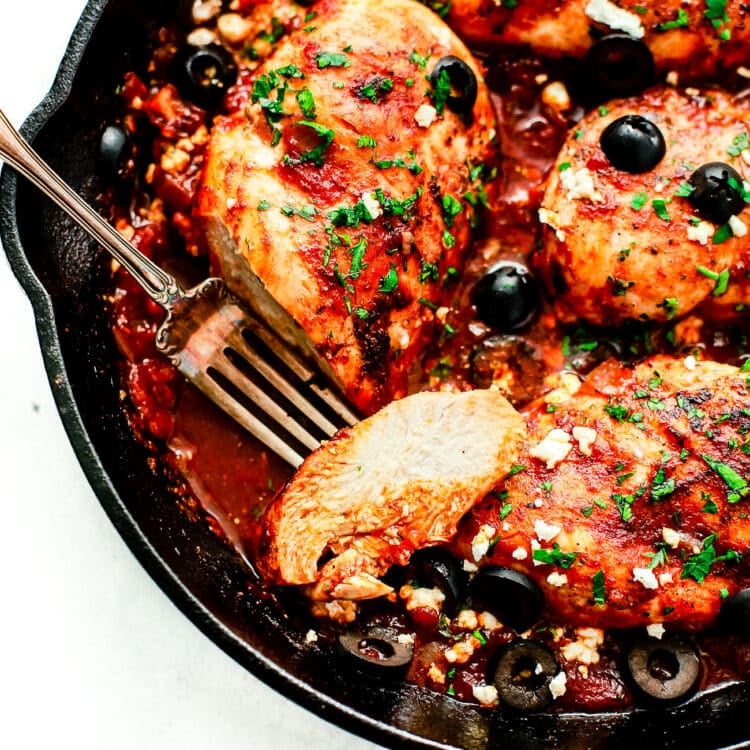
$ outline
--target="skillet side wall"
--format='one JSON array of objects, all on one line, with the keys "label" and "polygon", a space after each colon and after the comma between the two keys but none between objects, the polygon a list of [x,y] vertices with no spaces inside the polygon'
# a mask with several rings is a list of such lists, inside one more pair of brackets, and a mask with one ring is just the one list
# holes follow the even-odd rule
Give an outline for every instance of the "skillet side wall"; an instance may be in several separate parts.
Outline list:
[{"label": "skillet side wall", "polygon": [[[742,687],[728,688],[671,710],[639,711],[629,715],[495,718],[489,713],[410,686],[374,682],[344,673],[334,655],[303,643],[308,623],[291,620],[254,585],[252,571],[202,523],[191,522],[181,509],[165,475],[148,467],[149,453],[134,438],[122,411],[116,354],[102,297],[109,281],[109,258],[39,193],[3,169],[0,212],[3,240],[14,270],[33,303],[50,382],[71,441],[104,508],[136,556],[173,601],[208,636],[253,673],[307,708],[350,730],[392,747],[531,748],[625,748],[638,741],[670,748],[688,742],[691,748],[718,747],[744,740],[748,734],[741,719],[750,705],[750,691]],[[157,27],[154,8],[164,15],[172,11],[170,2],[92,0],[77,29],[52,92],[25,124],[24,133],[57,171],[92,203],[96,194],[94,155],[102,129],[121,112],[115,90],[125,70],[145,71],[149,42]]]}]

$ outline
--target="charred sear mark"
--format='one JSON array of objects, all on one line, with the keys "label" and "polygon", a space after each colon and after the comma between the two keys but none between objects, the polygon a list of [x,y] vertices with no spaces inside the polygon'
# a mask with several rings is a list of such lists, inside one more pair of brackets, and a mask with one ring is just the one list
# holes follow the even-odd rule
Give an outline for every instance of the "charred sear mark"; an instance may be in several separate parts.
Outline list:
[{"label": "charred sear mark", "polygon": [[355,319],[354,324],[355,335],[360,344],[362,357],[362,372],[373,375],[385,373],[389,359],[390,341],[387,331],[383,330],[382,324],[376,316],[368,320]]}]

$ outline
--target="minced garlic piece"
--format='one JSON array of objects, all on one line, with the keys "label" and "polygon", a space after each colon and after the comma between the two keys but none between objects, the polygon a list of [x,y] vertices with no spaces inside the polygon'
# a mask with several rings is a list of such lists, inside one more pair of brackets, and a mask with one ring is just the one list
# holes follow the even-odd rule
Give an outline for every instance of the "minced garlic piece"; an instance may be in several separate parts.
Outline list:
[{"label": "minced garlic piece", "polygon": [[437,116],[437,110],[432,106],[428,104],[422,104],[417,110],[414,116],[415,120],[420,127],[425,128],[429,127],[435,120]]},{"label": "minced garlic piece", "polygon": [[560,181],[567,194],[569,200],[587,199],[593,202],[603,202],[605,198],[596,190],[592,174],[586,166],[579,169],[570,168],[566,169],[560,173]]}]

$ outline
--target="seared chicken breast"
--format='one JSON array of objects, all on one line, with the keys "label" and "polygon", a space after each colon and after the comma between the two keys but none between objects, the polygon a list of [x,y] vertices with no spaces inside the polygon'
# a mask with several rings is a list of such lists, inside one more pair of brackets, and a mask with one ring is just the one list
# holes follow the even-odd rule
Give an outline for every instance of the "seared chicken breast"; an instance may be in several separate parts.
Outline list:
[{"label": "seared chicken breast", "polygon": [[699,3],[688,4],[675,0],[664,3],[633,0],[520,0],[516,3],[507,3],[496,0],[453,0],[447,20],[460,36],[472,43],[487,46],[527,46],[545,57],[583,57],[601,33],[624,32],[644,41],[652,52],[657,69],[661,71],[677,71],[693,78],[731,70],[749,62],[747,47],[750,37],[747,6],[739,0],[730,0],[718,9]]},{"label": "seared chicken breast", "polygon": [[[567,322],[580,318],[598,324],[616,324],[627,318],[665,321],[684,315],[700,305],[705,315],[732,314],[749,290],[745,278],[750,262],[750,238],[745,236],[750,225],[750,210],[741,199],[739,211],[724,226],[705,219],[691,201],[690,178],[699,167],[710,162],[724,162],[739,173],[738,190],[747,193],[741,184],[750,173],[750,153],[747,148],[749,103],[715,90],[704,91],[655,88],[638,97],[618,101],[588,114],[570,134],[550,172],[539,215],[543,228],[543,243],[533,261],[544,278],[559,317]],[[602,149],[601,136],[606,127],[627,115],[640,115],[658,128],[666,146],[664,157],[651,169],[636,174],[614,166]]]},{"label": "seared chicken breast", "polygon": [[357,600],[382,596],[392,589],[378,579],[392,564],[405,564],[414,550],[453,539],[459,519],[509,471],[517,457],[526,432],[523,419],[498,392],[479,390],[460,393],[418,393],[393,403],[352,428],[343,431],[308,457],[265,514],[257,564],[266,578],[278,584],[306,584],[309,596],[317,600]]},{"label": "seared chicken breast", "polygon": [[[494,154],[494,114],[480,69],[466,48],[439,18],[412,0],[386,0],[382,2],[325,0],[315,4],[315,22],[291,34],[253,75],[247,108],[215,120],[195,211],[205,227],[214,266],[235,292],[256,306],[285,336],[305,348],[308,339],[355,405],[366,414],[407,392],[409,377],[434,329],[435,310],[442,304],[465,254],[481,207],[489,202],[487,183]],[[445,72],[434,71],[440,62]]]},{"label": "seared chicken breast", "polygon": [[[462,525],[456,546],[462,556],[480,565],[497,564],[521,571],[537,582],[544,592],[548,614],[554,622],[621,628],[660,623],[691,630],[703,628],[714,621],[724,598],[747,586],[750,578],[744,558],[750,546],[747,506],[750,501],[750,395],[745,377],[732,366],[657,356],[630,370],[612,359],[593,371],[578,393],[549,414],[543,405],[528,415],[529,439],[518,462],[522,469],[498,485],[492,495],[478,505]],[[478,546],[477,540],[492,539],[494,546]]]}]

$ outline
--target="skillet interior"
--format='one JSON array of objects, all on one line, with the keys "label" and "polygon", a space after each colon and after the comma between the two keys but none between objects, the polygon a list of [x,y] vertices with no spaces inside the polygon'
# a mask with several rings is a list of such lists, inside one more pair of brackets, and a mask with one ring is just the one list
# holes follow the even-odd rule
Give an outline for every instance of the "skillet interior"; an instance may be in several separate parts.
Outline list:
[{"label": "skillet interior", "polygon": [[[528,748],[628,748],[638,741],[665,747],[717,747],[739,742],[748,737],[744,713],[750,706],[750,691],[737,684],[699,696],[677,708],[604,715],[530,716],[500,719],[494,714],[409,685],[357,681],[342,672],[334,656],[304,643],[304,633],[252,584],[252,572],[202,523],[191,522],[180,508],[164,474],[148,467],[149,454],[134,438],[121,410],[115,350],[100,296],[107,286],[109,262],[90,240],[47,201],[6,169],[2,176],[2,236],[14,270],[32,300],[49,377],[66,429],[101,503],[139,560],[180,609],[207,635],[253,673],[299,703],[346,728],[393,747]],[[143,69],[148,54],[144,43],[156,23],[155,13],[169,13],[174,3],[149,0],[91,0],[80,22],[53,90],[26,123],[22,131],[65,179],[91,200],[93,196],[93,156],[101,130],[120,112],[115,89],[125,71]]]}]

